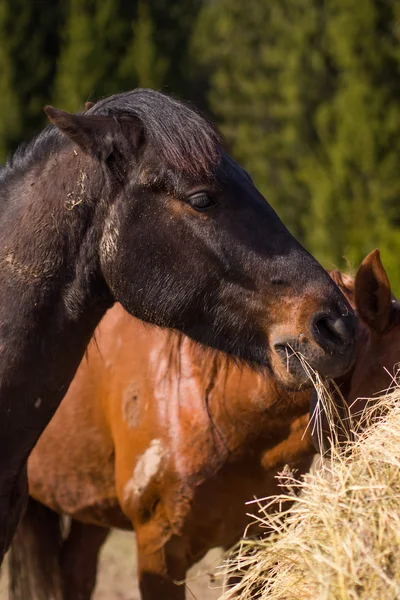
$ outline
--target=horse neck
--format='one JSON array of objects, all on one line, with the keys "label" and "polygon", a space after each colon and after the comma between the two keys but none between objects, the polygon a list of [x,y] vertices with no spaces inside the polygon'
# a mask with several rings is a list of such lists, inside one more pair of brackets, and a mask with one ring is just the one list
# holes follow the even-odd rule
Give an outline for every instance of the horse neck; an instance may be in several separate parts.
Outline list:
[{"label": "horse neck", "polygon": [[289,433],[291,425],[298,417],[308,412],[310,396],[309,392],[298,393],[285,390],[278,384],[270,373],[257,373],[249,368],[235,365],[232,360],[219,353],[206,351],[194,345],[189,339],[172,335],[173,344],[169,343],[164,347],[164,353],[157,353],[157,370],[161,369],[160,383],[157,388],[159,395],[159,422],[167,422],[174,436],[182,440],[184,452],[188,445],[187,435],[194,447],[193,430],[191,424],[196,423],[196,439],[199,447],[209,450],[211,463],[220,465],[230,456],[261,453]]},{"label": "horse neck", "polygon": [[308,411],[309,393],[290,392],[279,385],[271,373],[257,373],[246,367],[240,368],[234,365],[228,360],[223,368],[216,383],[215,392],[210,399],[210,413],[214,415],[214,423],[231,448],[240,448],[243,453],[256,453],[284,437],[289,431],[292,422]]},{"label": "horse neck", "polygon": [[[95,203],[100,199],[99,191],[104,183],[101,171],[94,174],[95,166],[90,159],[69,149],[64,151],[23,173],[11,174],[10,179],[3,182],[0,227],[0,274],[2,285],[0,289],[0,412],[7,406],[8,419],[0,418],[5,427],[13,420],[12,430],[19,419],[24,430],[23,440],[29,449],[51,417],[68,387],[95,327],[112,300],[101,275],[97,257],[100,237],[100,212],[105,208]],[[6,434],[1,427],[0,436],[2,440]],[[29,436],[25,425],[29,418]],[[95,190],[92,179],[97,181]],[[9,441],[3,446],[11,447]]]}]

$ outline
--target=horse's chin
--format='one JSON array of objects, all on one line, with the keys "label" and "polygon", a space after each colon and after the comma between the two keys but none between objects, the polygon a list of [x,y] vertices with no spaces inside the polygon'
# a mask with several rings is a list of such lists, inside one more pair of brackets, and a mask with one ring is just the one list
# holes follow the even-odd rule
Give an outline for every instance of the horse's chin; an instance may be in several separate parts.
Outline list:
[{"label": "horse's chin", "polygon": [[307,374],[301,366],[297,370],[288,369],[278,363],[277,367],[273,367],[273,374],[276,379],[283,388],[289,391],[301,391],[312,388],[313,383],[308,373]]},{"label": "horse's chin", "polygon": [[307,368],[297,356],[287,356],[282,353],[274,351],[270,357],[270,365],[274,376],[279,383],[281,385],[286,389],[292,391],[298,391],[310,388],[314,384],[310,378],[310,371],[307,371]]}]

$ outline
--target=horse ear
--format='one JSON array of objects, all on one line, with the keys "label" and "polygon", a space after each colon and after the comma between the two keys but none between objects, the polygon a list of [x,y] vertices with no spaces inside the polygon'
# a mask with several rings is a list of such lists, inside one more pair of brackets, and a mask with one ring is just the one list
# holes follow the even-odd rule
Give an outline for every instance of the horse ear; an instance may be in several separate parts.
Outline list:
[{"label": "horse ear", "polygon": [[87,111],[91,109],[95,104],[94,102],[88,101],[86,102],[85,103],[85,111]]},{"label": "horse ear", "polygon": [[138,119],[126,117],[115,118],[110,116],[101,115],[73,114],[48,106],[47,105],[44,109],[50,121],[65,135],[80,147],[85,153],[93,155],[102,160],[107,160],[112,154],[118,144],[117,139],[117,133],[123,130],[124,134],[123,138],[133,143],[134,147],[138,148],[143,139],[143,127]]},{"label": "horse ear", "polygon": [[392,297],[389,279],[381,262],[379,249],[374,249],[364,260],[361,264],[355,278],[355,301],[357,316],[372,329],[377,332],[382,333],[388,325],[392,308]]}]

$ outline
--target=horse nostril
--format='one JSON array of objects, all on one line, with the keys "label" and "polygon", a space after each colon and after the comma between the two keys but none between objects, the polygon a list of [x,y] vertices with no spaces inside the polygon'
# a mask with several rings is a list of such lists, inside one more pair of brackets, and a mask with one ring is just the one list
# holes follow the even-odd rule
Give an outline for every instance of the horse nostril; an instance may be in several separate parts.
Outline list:
[{"label": "horse nostril", "polygon": [[334,320],[331,319],[327,321],[327,326],[333,335],[336,335],[342,342],[347,343],[349,340],[349,329],[344,318],[338,318]]},{"label": "horse nostril", "polygon": [[311,330],[315,339],[322,347],[335,348],[353,343],[355,332],[352,319],[348,317],[335,317],[325,313],[319,313],[311,319]]}]

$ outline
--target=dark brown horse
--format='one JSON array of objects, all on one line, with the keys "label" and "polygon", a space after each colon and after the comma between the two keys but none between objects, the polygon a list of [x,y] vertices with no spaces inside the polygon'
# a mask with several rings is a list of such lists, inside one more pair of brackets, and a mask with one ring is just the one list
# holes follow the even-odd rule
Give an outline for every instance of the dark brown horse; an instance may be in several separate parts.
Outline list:
[{"label": "dark brown horse", "polygon": [[74,115],[49,107],[45,110],[53,124],[29,144],[19,149],[0,174],[0,561],[11,540],[27,498],[26,461],[36,441],[51,418],[67,390],[95,328],[105,311],[117,300],[134,316],[158,325],[183,331],[188,336],[260,367],[273,369],[277,377],[295,386],[304,379],[304,373],[295,358],[286,366],[287,344],[294,345],[325,375],[340,375],[351,365],[354,352],[354,318],[345,300],[317,262],[293,239],[244,171],[223,152],[219,138],[212,126],[192,109],[171,98],[150,90],[138,90],[110,97],[91,107],[86,114]]},{"label": "dark brown horse", "polygon": [[[241,369],[221,355],[209,355],[182,336],[146,328],[116,305],[104,318],[65,399],[34,450],[28,464],[30,491],[33,498],[14,546],[19,560],[12,579],[21,584],[12,597],[28,600],[37,580],[43,598],[90,599],[95,582],[98,553],[111,527],[134,529],[137,537],[139,578],[142,597],[147,600],[184,598],[184,588],[172,582],[184,578],[188,568],[214,546],[230,547],[241,535],[247,522],[245,502],[255,496],[262,497],[278,492],[276,473],[286,462],[298,468],[300,473],[307,471],[314,452],[309,434],[304,435],[308,421],[309,391],[294,393],[284,389],[271,375],[263,376],[248,368]],[[368,305],[374,307],[374,292],[358,274],[355,292],[358,312],[363,315]],[[69,536],[61,542],[58,516],[63,513],[73,517]],[[334,277],[353,303],[354,298],[353,281],[333,272]],[[383,368],[380,381],[366,379],[366,389],[370,394],[385,383]],[[366,335],[375,335],[372,320],[362,325],[361,345]],[[367,271],[375,268],[376,254],[371,254],[363,265]],[[386,342],[385,336],[377,333],[374,356]],[[21,568],[32,572],[33,580],[21,576]],[[43,571],[43,567],[60,569],[59,575]],[[387,357],[386,366],[392,367],[396,356]],[[63,591],[58,594],[50,586],[58,583]]]}]

